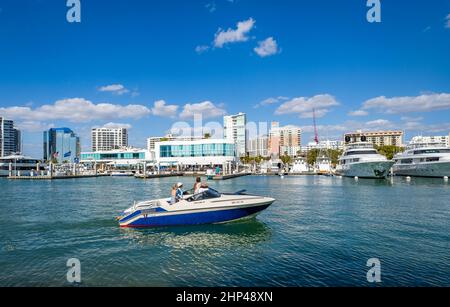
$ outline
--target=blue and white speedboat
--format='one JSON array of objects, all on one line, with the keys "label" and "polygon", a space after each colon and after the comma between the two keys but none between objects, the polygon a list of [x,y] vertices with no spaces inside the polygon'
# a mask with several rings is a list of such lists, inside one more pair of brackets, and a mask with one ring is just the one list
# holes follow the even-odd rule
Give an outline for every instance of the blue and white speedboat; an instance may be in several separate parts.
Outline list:
[{"label": "blue and white speedboat", "polygon": [[250,195],[240,192],[233,194],[222,194],[210,188],[203,192],[195,195],[188,195],[182,200],[177,203],[172,205],[168,199],[163,199],[147,201],[136,203],[130,208],[125,211],[117,218],[121,227],[132,228],[196,225],[225,223],[255,216],[270,206],[276,200],[272,198]]}]

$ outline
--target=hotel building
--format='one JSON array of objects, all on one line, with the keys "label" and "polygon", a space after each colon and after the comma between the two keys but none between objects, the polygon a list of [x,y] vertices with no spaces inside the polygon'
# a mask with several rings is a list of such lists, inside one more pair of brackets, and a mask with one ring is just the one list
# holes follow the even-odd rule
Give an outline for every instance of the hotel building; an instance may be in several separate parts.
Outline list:
[{"label": "hotel building", "polygon": [[124,147],[128,147],[128,132],[126,128],[93,128],[91,132],[91,147],[93,152],[100,151],[107,151]]},{"label": "hotel building", "polygon": [[78,162],[80,158],[80,139],[71,129],[67,128],[53,128],[44,132],[43,137],[43,143],[44,161],[50,161],[55,160],[59,163],[69,162],[74,163]]},{"label": "hotel building", "polygon": [[16,129],[12,120],[7,120],[0,116],[0,157],[3,157],[11,155],[21,153],[21,134],[20,130]]},{"label": "hotel building", "polygon": [[346,145],[350,143],[359,142],[361,141],[361,137],[364,136],[367,138],[367,142],[370,142],[377,146],[394,146],[403,147],[403,143],[404,131],[373,131],[363,132],[362,130],[352,133],[346,133],[344,136],[345,143]]},{"label": "hotel building", "polygon": [[224,138],[233,142],[236,144],[237,155],[240,157],[245,156],[247,152],[247,133],[246,126],[247,122],[245,113],[240,113],[236,115],[224,116]]}]

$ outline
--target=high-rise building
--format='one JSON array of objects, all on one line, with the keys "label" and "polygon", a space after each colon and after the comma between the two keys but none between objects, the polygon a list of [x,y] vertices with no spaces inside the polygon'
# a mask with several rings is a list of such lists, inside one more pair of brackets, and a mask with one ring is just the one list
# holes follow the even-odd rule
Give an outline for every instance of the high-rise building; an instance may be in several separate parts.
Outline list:
[{"label": "high-rise building", "polygon": [[81,150],[80,145],[80,139],[71,129],[67,128],[53,128],[49,130],[44,132],[43,136],[43,140],[44,160],[49,161],[55,160],[60,163],[68,162],[73,163],[80,159],[80,154]]},{"label": "high-rise building", "polygon": [[93,152],[100,151],[107,151],[115,149],[123,148],[128,147],[128,132],[126,128],[93,128],[91,132],[91,147]]},{"label": "high-rise building", "polygon": [[12,120],[7,120],[1,117],[0,118],[0,157],[8,156],[13,154],[17,154],[21,153],[21,134],[20,130],[16,129]]},{"label": "high-rise building", "polygon": [[269,145],[269,152],[271,155],[278,156],[286,154],[286,153],[291,156],[295,156],[301,149],[301,130],[299,127],[291,126],[280,127],[278,122],[273,122],[271,126]]},{"label": "high-rise building", "polygon": [[250,157],[259,157],[257,156],[267,157],[269,156],[269,152],[268,148],[269,138],[266,136],[262,136],[249,140],[248,142],[247,149]]},{"label": "high-rise building", "polygon": [[240,113],[236,115],[224,116],[224,138],[233,141],[236,145],[237,155],[240,157],[247,155],[247,131],[246,126],[247,122],[245,113]]},{"label": "high-rise building", "polygon": [[377,146],[394,146],[403,147],[403,138],[404,134],[403,131],[373,131],[363,132],[362,130],[352,133],[346,133],[344,136],[345,144],[360,142],[362,137],[366,137],[367,141],[368,142],[372,143]]}]

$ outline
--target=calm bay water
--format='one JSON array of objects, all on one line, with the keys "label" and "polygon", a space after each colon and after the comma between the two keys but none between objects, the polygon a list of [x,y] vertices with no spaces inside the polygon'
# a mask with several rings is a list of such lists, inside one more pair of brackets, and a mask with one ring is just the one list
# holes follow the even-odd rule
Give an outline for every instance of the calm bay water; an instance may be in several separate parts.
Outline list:
[{"label": "calm bay water", "polygon": [[211,182],[212,186],[220,191],[229,192],[246,189],[251,193],[274,197],[278,201],[254,220],[228,224],[141,230],[120,229],[113,218],[134,201],[168,196],[170,185],[180,180],[190,187],[194,178],[168,178],[143,181],[132,178],[102,178],[54,181],[12,181],[0,178],[0,286],[66,286],[66,260],[77,257],[81,262],[82,285],[89,286],[368,286],[366,278],[368,258],[380,258],[382,267],[382,286],[450,286],[450,184],[438,179],[413,179],[408,183],[403,177],[391,180],[358,180],[313,176],[280,178],[251,176],[223,182]]}]

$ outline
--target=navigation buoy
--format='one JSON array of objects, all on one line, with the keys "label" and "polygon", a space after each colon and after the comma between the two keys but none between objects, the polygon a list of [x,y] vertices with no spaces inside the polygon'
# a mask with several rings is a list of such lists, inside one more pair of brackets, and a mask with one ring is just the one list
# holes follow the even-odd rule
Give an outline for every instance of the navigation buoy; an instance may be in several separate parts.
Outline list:
[{"label": "navigation buoy", "polygon": [[448,182],[449,178],[448,176],[444,176],[444,181],[447,182]]},{"label": "navigation buoy", "polygon": [[358,181],[359,179],[358,175],[357,177],[356,175],[354,178],[355,181]]},{"label": "navigation buoy", "polygon": [[407,176],[406,179],[409,183],[411,181],[411,177],[409,176]]}]

